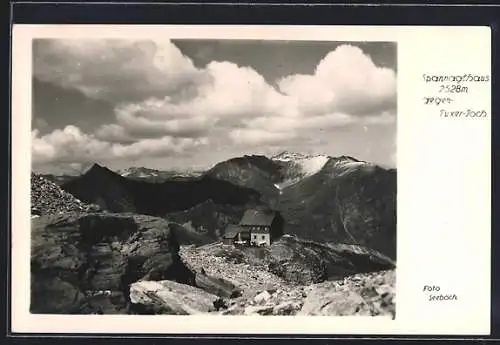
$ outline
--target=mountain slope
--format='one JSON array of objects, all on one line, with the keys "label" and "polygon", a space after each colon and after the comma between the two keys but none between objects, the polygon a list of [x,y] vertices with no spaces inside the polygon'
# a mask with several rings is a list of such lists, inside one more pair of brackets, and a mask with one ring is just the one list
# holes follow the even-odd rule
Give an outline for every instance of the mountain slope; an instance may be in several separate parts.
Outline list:
[{"label": "mountain slope", "polygon": [[279,204],[279,208],[285,219],[285,232],[295,234],[301,237],[318,240],[331,241],[363,245],[376,250],[394,259],[396,255],[396,174],[395,170],[390,171],[369,163],[361,162],[349,157],[330,158],[319,172],[283,189]]},{"label": "mountain slope", "polygon": [[171,212],[185,210],[210,199],[218,204],[229,205],[245,205],[259,199],[259,193],[248,188],[236,186],[228,182],[219,180],[209,177],[193,178],[176,181],[168,181],[157,183],[127,179],[102,166],[96,164],[83,175],[63,185],[62,188],[81,200],[98,204],[104,209],[114,212],[134,212],[144,214],[162,216]]},{"label": "mountain slope", "polygon": [[234,158],[220,163],[216,165],[205,173],[205,175],[213,178],[227,181],[238,186],[244,186],[258,191],[263,197],[264,201],[272,204],[276,199],[279,194],[279,190],[275,185],[282,181],[284,177],[283,169],[281,165],[266,157],[257,155],[247,156]]},{"label": "mountain slope", "polygon": [[211,200],[206,201],[186,210],[166,214],[165,217],[170,220],[180,224],[185,228],[200,234],[204,234],[213,240],[220,239],[229,223],[235,224],[239,222],[245,210],[245,206],[216,204]]}]

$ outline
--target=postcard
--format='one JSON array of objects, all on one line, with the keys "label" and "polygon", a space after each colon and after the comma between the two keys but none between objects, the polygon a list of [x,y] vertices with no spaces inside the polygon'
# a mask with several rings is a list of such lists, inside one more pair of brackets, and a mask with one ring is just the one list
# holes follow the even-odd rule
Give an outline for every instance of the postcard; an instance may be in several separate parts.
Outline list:
[{"label": "postcard", "polygon": [[491,143],[491,38],[490,27],[332,26],[14,25],[12,65],[12,144],[11,315],[13,333],[242,334],[385,334],[486,335],[490,333]]}]

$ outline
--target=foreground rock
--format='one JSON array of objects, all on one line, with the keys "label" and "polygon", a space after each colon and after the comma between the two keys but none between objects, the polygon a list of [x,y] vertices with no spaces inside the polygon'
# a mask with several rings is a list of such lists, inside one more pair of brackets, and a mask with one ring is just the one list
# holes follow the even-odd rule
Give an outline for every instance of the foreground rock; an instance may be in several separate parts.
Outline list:
[{"label": "foreground rock", "polygon": [[223,278],[217,278],[209,276],[203,271],[195,273],[195,280],[194,285],[206,291],[222,297],[229,298],[233,298],[237,297],[241,295],[241,290],[237,288],[234,284],[227,280]]},{"label": "foreground rock", "polygon": [[389,271],[356,275],[348,277],[343,280],[337,281],[326,282],[309,287],[307,297],[299,314],[304,315],[353,316],[353,315],[368,316],[386,316],[395,317],[395,270]]},{"label": "foreground rock", "polygon": [[163,280],[168,279],[191,284],[194,278],[192,274],[181,262],[178,255],[179,245],[167,221],[159,218],[132,214],[73,213],[61,215],[43,216],[32,220],[31,259],[32,288],[31,299],[31,313],[97,313],[112,314],[128,312],[129,285],[141,279],[148,280]]},{"label": "foreground rock", "polygon": [[296,287],[287,288],[276,290],[272,289],[259,292],[252,298],[242,298],[231,302],[228,308],[219,313],[223,315],[296,315],[300,310],[303,304],[303,289]]},{"label": "foreground rock", "polygon": [[38,313],[65,314],[87,314],[92,312],[91,308],[83,292],[79,289],[70,283],[57,277],[47,277],[42,274],[31,274],[31,313]]},{"label": "foreground rock", "polygon": [[130,292],[130,298],[133,310],[138,313],[149,314],[162,314],[189,315],[207,313],[216,311],[224,305],[222,300],[217,296],[194,287],[165,280],[167,281],[140,281],[131,285]]}]

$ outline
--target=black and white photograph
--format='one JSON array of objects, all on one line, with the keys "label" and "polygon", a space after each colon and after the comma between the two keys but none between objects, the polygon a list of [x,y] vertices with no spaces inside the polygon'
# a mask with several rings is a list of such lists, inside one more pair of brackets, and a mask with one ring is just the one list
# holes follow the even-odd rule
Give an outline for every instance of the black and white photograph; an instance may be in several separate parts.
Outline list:
[{"label": "black and white photograph", "polygon": [[397,187],[397,42],[384,41],[343,41],[240,39],[178,39],[153,35],[149,38],[34,38],[31,43],[31,207],[30,314],[64,314],[316,316],[369,316],[396,319]]}]

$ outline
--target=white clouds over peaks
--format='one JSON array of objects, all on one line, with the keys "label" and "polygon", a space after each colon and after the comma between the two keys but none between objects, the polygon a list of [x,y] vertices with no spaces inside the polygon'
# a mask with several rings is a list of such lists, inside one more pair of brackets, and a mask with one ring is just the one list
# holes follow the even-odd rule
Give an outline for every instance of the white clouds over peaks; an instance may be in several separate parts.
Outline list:
[{"label": "white clouds over peaks", "polygon": [[94,160],[98,157],[119,158],[143,155],[181,154],[201,145],[226,139],[241,145],[259,145],[286,143],[298,137],[313,136],[315,131],[361,122],[369,124],[391,122],[394,118],[392,112],[396,98],[396,76],[393,70],[376,66],[368,55],[359,48],[344,44],[329,53],[320,61],[311,75],[295,74],[278,80],[275,87],[250,66],[239,66],[229,61],[214,61],[199,69],[174,44],[167,40],[136,41],[132,40],[38,40],[34,45],[34,74],[38,79],[70,89],[77,89],[88,97],[107,101],[114,106],[114,122],[99,126],[93,134],[82,133],[77,127],[69,126],[42,137],[33,132],[33,149],[34,161],[47,162],[51,160],[58,161]]},{"label": "white clouds over peaks", "polygon": [[[175,99],[167,94],[163,99],[152,98],[136,103],[118,104],[115,109],[116,121],[121,129],[113,128],[114,132],[120,132],[119,138],[127,136],[143,137],[168,135],[182,137],[195,137],[207,134],[215,124],[229,123],[233,126],[241,126],[243,121],[256,115],[271,116],[288,115],[293,114],[294,109],[288,97],[281,94],[268,84],[263,77],[250,67],[240,67],[230,62],[212,62],[203,71],[204,75],[192,97],[185,97],[181,99]],[[107,133],[108,124],[99,129],[100,134]]]},{"label": "white clouds over peaks", "polygon": [[92,162],[98,160],[120,159],[127,158],[134,158],[146,155],[151,156],[181,154],[193,149],[198,146],[207,144],[207,138],[200,138],[196,139],[164,137],[153,139],[145,139],[129,144],[120,144],[107,142],[82,132],[76,126],[67,126],[63,129],[58,129],[49,134],[40,137],[37,130],[32,132],[32,159],[34,164],[59,163]]}]

